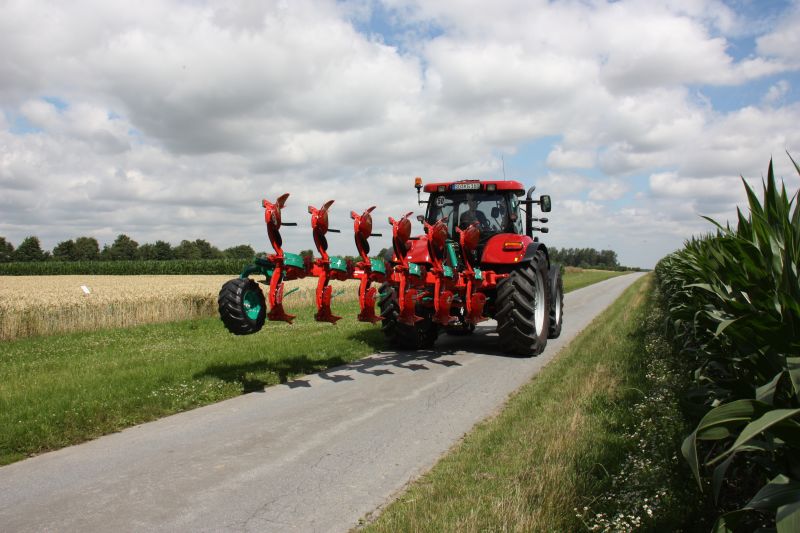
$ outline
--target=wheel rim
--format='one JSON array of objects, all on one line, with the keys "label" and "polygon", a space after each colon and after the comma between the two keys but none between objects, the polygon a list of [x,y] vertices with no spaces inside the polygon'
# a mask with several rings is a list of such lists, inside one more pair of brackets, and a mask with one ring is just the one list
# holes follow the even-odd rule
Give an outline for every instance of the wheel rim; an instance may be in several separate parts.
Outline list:
[{"label": "wheel rim", "polygon": [[262,307],[260,299],[255,291],[246,291],[243,297],[243,305],[246,316],[251,320],[257,320],[261,312]]},{"label": "wheel rim", "polygon": [[541,274],[537,271],[534,304],[534,322],[537,335],[543,331],[544,327],[546,306],[544,300],[545,296],[544,291],[544,280]]}]

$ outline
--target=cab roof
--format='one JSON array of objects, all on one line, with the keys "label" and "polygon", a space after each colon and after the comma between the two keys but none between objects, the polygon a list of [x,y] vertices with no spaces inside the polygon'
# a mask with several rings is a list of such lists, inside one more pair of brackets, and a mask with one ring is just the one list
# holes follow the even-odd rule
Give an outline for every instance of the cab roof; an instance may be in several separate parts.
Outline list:
[{"label": "cab roof", "polygon": [[524,185],[518,181],[512,180],[459,180],[457,181],[452,181],[429,183],[424,185],[424,192],[429,193],[451,191],[463,191],[474,190],[487,191],[487,185],[494,185],[494,190],[501,191],[513,191],[519,196],[523,195],[525,191]]}]

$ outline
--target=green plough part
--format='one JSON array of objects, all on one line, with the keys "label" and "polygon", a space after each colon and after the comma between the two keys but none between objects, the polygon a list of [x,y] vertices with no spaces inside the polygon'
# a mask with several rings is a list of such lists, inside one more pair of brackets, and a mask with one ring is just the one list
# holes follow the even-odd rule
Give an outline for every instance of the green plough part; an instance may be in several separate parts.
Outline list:
[{"label": "green plough part", "polygon": [[371,269],[373,273],[374,272],[384,274],[386,273],[385,263],[382,259],[370,258]]},{"label": "green plough part", "polygon": [[263,274],[267,279],[271,278],[274,268],[274,264],[267,259],[256,257],[254,260],[254,264],[250,264],[244,267],[240,275],[240,279],[245,279],[254,274]]},{"label": "green plough part", "polygon": [[347,265],[346,260],[340,257],[331,256],[329,259],[330,269],[337,270],[343,272],[347,272]]}]

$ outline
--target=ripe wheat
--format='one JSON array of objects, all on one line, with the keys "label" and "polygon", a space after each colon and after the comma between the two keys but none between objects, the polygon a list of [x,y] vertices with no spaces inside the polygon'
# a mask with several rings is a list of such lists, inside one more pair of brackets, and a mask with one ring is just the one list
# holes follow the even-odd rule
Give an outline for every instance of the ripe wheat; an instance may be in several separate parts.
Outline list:
[{"label": "ripe wheat", "polygon": [[[206,275],[152,275],[130,276],[67,275],[63,276],[0,276],[0,340],[5,340],[67,332],[92,330],[215,316],[217,312],[217,297],[220,287],[232,276]],[[307,278],[286,283],[286,292],[296,287],[300,290],[286,296],[284,304],[289,309],[313,305],[317,278]],[[351,282],[332,282],[336,302],[357,300],[357,283]],[[91,291],[87,295],[80,286],[85,286]]]}]

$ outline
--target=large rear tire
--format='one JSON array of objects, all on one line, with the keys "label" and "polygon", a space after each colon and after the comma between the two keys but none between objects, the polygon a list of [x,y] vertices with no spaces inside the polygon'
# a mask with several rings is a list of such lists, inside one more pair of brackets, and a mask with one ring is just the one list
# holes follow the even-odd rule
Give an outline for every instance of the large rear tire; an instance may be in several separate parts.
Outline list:
[{"label": "large rear tire", "polygon": [[236,278],[226,282],[219,293],[218,306],[220,317],[226,328],[235,335],[245,335],[258,332],[263,326],[266,318],[266,303],[264,295],[257,282],[251,279]]},{"label": "large rear tire", "polygon": [[537,252],[531,262],[512,271],[509,276],[498,283],[497,290],[497,310],[495,316],[498,324],[497,329],[501,346],[508,353],[525,356],[534,356],[539,354],[546,348],[549,326],[549,312],[550,294],[546,258],[542,252]]},{"label": "large rear tire", "polygon": [[549,273],[550,298],[548,339],[553,339],[558,338],[561,333],[563,320],[564,298],[563,282],[560,265],[552,264]]},{"label": "large rear tire", "polygon": [[381,328],[388,345],[408,350],[416,350],[433,347],[438,335],[438,328],[432,321],[430,316],[424,316],[423,320],[412,326],[398,322],[400,310],[396,288],[388,283],[384,283],[380,288],[379,295],[379,307],[382,320]]}]

